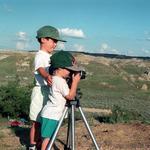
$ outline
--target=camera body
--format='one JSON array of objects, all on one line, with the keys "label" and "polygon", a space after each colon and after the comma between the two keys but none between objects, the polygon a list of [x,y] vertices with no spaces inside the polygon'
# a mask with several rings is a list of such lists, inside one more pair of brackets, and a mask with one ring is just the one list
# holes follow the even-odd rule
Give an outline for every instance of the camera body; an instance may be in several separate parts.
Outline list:
[{"label": "camera body", "polygon": [[86,72],[82,70],[78,72],[76,72],[80,74],[81,79],[85,79],[86,77]]},{"label": "camera body", "polygon": [[70,78],[71,80],[73,73],[75,75],[79,73],[79,74],[81,78],[79,79],[85,79],[86,77],[86,72],[83,70],[79,70],[81,71],[70,71],[69,79]]},{"label": "camera body", "polygon": [[81,78],[79,79],[85,79],[86,77],[86,72],[83,70],[79,70],[81,71],[71,71],[69,77],[67,79],[67,83],[69,86],[70,87],[71,87],[72,81],[72,75],[74,74],[75,75],[79,73]]}]

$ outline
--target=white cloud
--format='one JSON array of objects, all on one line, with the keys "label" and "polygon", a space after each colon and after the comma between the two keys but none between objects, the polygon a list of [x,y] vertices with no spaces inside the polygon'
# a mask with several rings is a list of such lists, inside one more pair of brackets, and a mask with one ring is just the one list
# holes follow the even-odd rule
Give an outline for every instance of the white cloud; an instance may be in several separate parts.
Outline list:
[{"label": "white cloud", "polygon": [[16,34],[17,36],[16,48],[20,50],[23,50],[27,48],[28,46],[29,38],[28,40],[27,33],[25,32],[19,31],[21,32],[19,32]]},{"label": "white cloud", "polygon": [[73,48],[72,51],[84,52],[85,51],[85,47],[83,46],[84,45],[74,44],[72,48]]},{"label": "white cloud", "polygon": [[65,28],[63,29],[59,29],[59,32],[64,36],[66,36],[76,38],[85,38],[85,36],[82,30],[80,29],[75,29]]},{"label": "white cloud", "polygon": [[111,52],[116,53],[114,54],[119,54],[120,52],[116,49],[111,49]]},{"label": "white cloud", "polygon": [[108,49],[109,47],[107,43],[102,43],[100,47],[100,49],[104,51]]},{"label": "white cloud", "polygon": [[19,41],[16,43],[16,48],[20,50],[24,50],[25,48],[26,47],[27,47],[26,43]]},{"label": "white cloud", "polygon": [[99,52],[101,53],[105,53],[116,54],[120,54],[119,50],[112,48],[106,43],[102,43],[100,46]]},{"label": "white cloud", "polygon": [[61,42],[58,42],[57,47],[57,49],[64,50],[65,48],[65,43]]},{"label": "white cloud", "polygon": [[149,55],[150,55],[150,50],[145,50],[147,49],[142,48],[142,50],[141,50],[144,54]]},{"label": "white cloud", "polygon": [[134,51],[130,49],[131,50],[128,49],[126,53],[127,56],[135,56],[135,52]]},{"label": "white cloud", "polygon": [[19,32],[16,34],[19,40],[26,41],[27,39],[27,33],[25,32],[19,31],[21,32]]}]

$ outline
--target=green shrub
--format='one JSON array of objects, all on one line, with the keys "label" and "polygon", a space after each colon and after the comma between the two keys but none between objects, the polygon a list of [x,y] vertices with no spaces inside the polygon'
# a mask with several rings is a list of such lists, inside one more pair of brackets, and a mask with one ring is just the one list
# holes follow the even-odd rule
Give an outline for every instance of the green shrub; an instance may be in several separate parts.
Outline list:
[{"label": "green shrub", "polygon": [[129,123],[133,121],[140,121],[144,123],[147,123],[145,122],[149,123],[144,119],[145,118],[138,113],[133,110],[131,111],[123,109],[117,105],[114,105],[112,110],[112,114],[111,115],[103,116],[97,116],[94,118],[100,122],[107,123]]},{"label": "green shrub", "polygon": [[0,88],[0,114],[4,117],[10,116],[13,117],[23,117],[27,119],[28,117],[29,107],[30,101],[31,89],[32,89],[31,85],[29,86],[21,87],[19,84],[18,80],[15,81],[11,82],[10,82],[6,85],[2,85]]},{"label": "green shrub", "polygon": [[131,121],[139,120],[144,121],[141,115],[138,113],[134,111],[131,111],[123,109],[120,107],[116,105],[115,104],[112,110],[112,115],[110,117],[110,122],[115,123],[119,123],[117,122],[122,123],[127,123]]}]

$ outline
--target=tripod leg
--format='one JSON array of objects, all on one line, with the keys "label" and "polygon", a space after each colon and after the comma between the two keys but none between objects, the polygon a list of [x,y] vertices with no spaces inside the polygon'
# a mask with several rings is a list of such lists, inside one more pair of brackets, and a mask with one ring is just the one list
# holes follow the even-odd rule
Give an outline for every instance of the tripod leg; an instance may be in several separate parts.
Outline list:
[{"label": "tripod leg", "polygon": [[100,150],[95,139],[93,134],[87,121],[81,107],[80,106],[78,107],[80,112],[85,125],[89,133],[96,148],[96,150]]},{"label": "tripod leg", "polygon": [[69,107],[68,109],[68,123],[67,136],[66,146],[65,149],[72,149],[70,148],[71,142],[71,138],[70,140],[71,136],[71,112],[69,111]]},{"label": "tripod leg", "polygon": [[50,143],[48,144],[47,149],[47,150],[51,150],[52,147],[58,132],[60,128],[64,118],[67,112],[68,108],[69,107],[65,107],[65,109],[60,120],[55,132]]},{"label": "tripod leg", "polygon": [[70,150],[74,150],[75,148],[75,124],[74,111],[75,107],[74,109],[74,105],[71,105],[71,112],[72,118],[70,119],[72,119],[71,123],[72,135],[72,149]]}]

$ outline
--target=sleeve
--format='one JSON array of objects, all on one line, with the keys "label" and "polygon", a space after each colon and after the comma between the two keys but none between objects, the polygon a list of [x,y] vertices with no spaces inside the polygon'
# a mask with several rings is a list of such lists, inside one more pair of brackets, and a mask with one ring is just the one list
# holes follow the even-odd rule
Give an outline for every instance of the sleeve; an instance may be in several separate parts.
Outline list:
[{"label": "sleeve", "polygon": [[70,90],[68,85],[65,79],[61,79],[59,82],[57,79],[58,83],[57,81],[59,88],[59,89],[63,97],[67,96],[68,95]]},{"label": "sleeve", "polygon": [[62,89],[62,94],[64,97],[68,95],[70,90],[67,83],[65,81],[65,83]]},{"label": "sleeve", "polygon": [[44,57],[43,59],[42,55],[36,55],[34,62],[35,66],[35,72],[38,68],[43,67],[44,69],[44,59],[43,61]]}]

